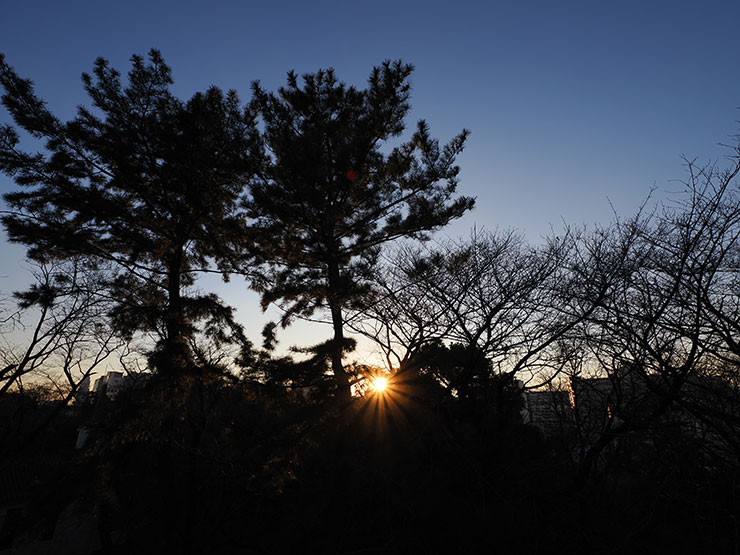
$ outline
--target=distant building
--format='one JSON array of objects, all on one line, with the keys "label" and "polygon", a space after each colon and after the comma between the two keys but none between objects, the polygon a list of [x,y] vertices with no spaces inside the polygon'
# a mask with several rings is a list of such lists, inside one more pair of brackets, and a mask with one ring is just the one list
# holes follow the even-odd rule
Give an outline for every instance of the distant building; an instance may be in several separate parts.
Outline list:
[{"label": "distant building", "polygon": [[524,422],[538,428],[546,435],[553,435],[565,433],[573,424],[573,412],[569,400],[569,392],[560,390],[532,390],[523,392],[524,406],[522,412],[522,418]]},{"label": "distant building", "polygon": [[124,375],[122,372],[114,371],[108,371],[105,375],[95,380],[93,388],[95,395],[95,406],[90,420],[78,428],[78,433],[76,443],[76,449],[81,449],[87,444],[91,437],[95,437],[98,432],[100,422],[104,419],[107,409],[108,402],[116,399],[121,392],[134,388],[137,383],[145,381],[151,377],[151,373],[133,374]]},{"label": "distant building", "polygon": [[[662,401],[659,378],[626,367],[606,377],[571,377],[566,390],[536,390],[523,392],[524,404],[522,415],[524,421],[539,428],[546,434],[560,433],[577,427],[584,438],[592,440],[600,435],[610,420],[612,425],[631,420],[636,422],[652,416]],[[707,377],[693,377],[684,383],[681,392],[682,400],[696,406],[713,404],[717,406],[723,396],[719,394],[728,389],[727,384]],[[668,410],[662,411],[661,420],[677,424],[689,431],[704,431],[704,427],[693,414],[674,402]],[[732,401],[740,399],[740,393],[734,392],[732,396],[724,395]],[[723,415],[728,413],[727,407],[723,407]],[[735,412],[740,414],[740,408],[735,407]],[[727,402],[728,407],[733,407],[733,403]]]},{"label": "distant building", "polygon": [[522,417],[525,422],[540,429],[547,436],[570,434],[584,447],[594,444],[605,433],[618,427],[625,433],[640,431],[648,443],[652,433],[679,433],[683,438],[696,440],[704,448],[731,460],[736,460],[740,434],[740,389],[735,383],[723,376],[712,374],[690,375],[677,391],[670,391],[671,382],[656,374],[648,374],[640,369],[626,367],[612,373],[607,377],[571,377],[566,390],[546,390],[524,391]]},{"label": "distant building", "polygon": [[123,372],[113,371],[108,371],[105,375],[97,379],[94,384],[93,390],[99,395],[103,393],[110,399],[115,399],[119,393],[129,385],[131,380],[124,376]]}]

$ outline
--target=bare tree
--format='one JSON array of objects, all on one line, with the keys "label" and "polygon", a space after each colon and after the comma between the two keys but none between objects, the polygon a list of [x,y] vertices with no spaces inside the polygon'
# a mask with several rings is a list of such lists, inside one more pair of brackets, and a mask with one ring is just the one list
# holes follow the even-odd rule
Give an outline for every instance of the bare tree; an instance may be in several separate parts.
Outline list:
[{"label": "bare tree", "polygon": [[[22,396],[29,386],[44,384],[54,392],[55,408],[29,433],[33,435],[48,424],[90,381],[92,375],[123,343],[106,323],[110,301],[100,294],[95,273],[101,270],[80,259],[63,263],[39,264],[33,273],[35,281],[26,291],[14,294],[17,308],[4,319],[3,345],[0,351],[3,369],[0,375],[0,401],[11,394]],[[4,437],[13,432],[13,422],[5,421],[3,428]]]},{"label": "bare tree", "polygon": [[400,368],[426,345],[449,336],[449,322],[444,318],[445,307],[440,305],[428,296],[421,280],[417,278],[415,271],[417,263],[425,254],[418,245],[407,244],[385,254],[374,280],[373,290],[366,300],[363,309],[348,315],[347,324],[352,331],[370,339],[381,352],[388,370]]},{"label": "bare tree", "polygon": [[401,366],[425,345],[440,342],[466,346],[469,359],[453,383],[447,384],[451,390],[464,389],[486,363],[493,373],[506,373],[521,379],[530,387],[542,386],[556,376],[563,364],[556,345],[584,318],[584,310],[574,306],[570,313],[562,309],[563,295],[570,292],[563,281],[570,279],[566,265],[573,243],[572,237],[550,238],[543,247],[533,248],[513,232],[473,232],[468,240],[446,242],[424,251],[407,248],[389,260],[386,272],[376,288],[376,296],[363,313],[365,318],[354,321],[354,329],[373,339],[387,353]]},{"label": "bare tree", "polygon": [[[712,165],[701,167],[687,161],[689,176],[684,193],[675,201],[651,212],[641,211],[634,217],[583,236],[571,271],[581,279],[582,287],[573,289],[575,294],[597,305],[579,330],[589,352],[589,367],[595,379],[574,381],[574,394],[601,406],[602,418],[597,419],[579,468],[583,478],[590,474],[606,448],[673,422],[689,433],[712,429],[714,450],[732,451],[738,464],[740,423],[737,413],[737,330],[738,303],[737,284],[740,211],[734,191],[738,169],[736,156],[731,168],[719,171]],[[585,390],[600,390],[600,402]]]}]

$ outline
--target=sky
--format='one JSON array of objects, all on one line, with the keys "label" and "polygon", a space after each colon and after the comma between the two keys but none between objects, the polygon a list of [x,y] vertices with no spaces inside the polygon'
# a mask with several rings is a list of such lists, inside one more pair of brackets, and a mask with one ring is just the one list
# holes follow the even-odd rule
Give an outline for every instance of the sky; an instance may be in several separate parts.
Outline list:
[{"label": "sky", "polygon": [[[459,193],[477,197],[476,209],[443,232],[453,237],[468,235],[470,228],[516,228],[533,242],[565,225],[608,223],[615,213],[631,216],[653,187],[658,200],[679,192],[685,172],[681,155],[703,161],[720,160],[730,152],[720,144],[733,143],[740,117],[740,43],[737,39],[740,1],[539,1],[495,2],[467,1],[252,1],[168,2],[131,0],[123,2],[0,0],[0,50],[20,75],[34,80],[37,92],[60,118],[72,118],[77,105],[87,103],[79,76],[101,55],[126,74],[130,56],[158,48],[174,71],[174,92],[183,99],[212,85],[238,91],[246,102],[252,80],[271,91],[282,85],[289,69],[301,74],[332,66],[341,80],[362,88],[372,67],[389,58],[414,63],[409,129],[422,117],[430,124],[432,135],[445,142],[465,128],[473,132],[461,157]],[[226,286],[211,277],[201,283],[235,306],[250,335],[256,338],[267,316],[261,315],[257,299],[239,279]],[[29,278],[22,262],[23,248],[8,245],[4,235],[0,240],[0,295],[24,287]],[[329,337],[331,330],[302,323],[281,334],[281,345],[314,343]],[[15,189],[12,180],[0,174],[0,193]],[[10,123],[9,115],[0,109],[0,123]]]}]

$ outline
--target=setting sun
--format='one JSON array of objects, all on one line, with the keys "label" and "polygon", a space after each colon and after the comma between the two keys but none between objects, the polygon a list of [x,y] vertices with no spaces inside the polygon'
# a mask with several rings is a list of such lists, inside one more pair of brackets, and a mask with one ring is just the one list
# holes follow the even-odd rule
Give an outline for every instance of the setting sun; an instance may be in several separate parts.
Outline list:
[{"label": "setting sun", "polygon": [[373,387],[377,392],[381,392],[385,390],[388,384],[388,380],[386,378],[382,377],[377,377],[373,382]]}]

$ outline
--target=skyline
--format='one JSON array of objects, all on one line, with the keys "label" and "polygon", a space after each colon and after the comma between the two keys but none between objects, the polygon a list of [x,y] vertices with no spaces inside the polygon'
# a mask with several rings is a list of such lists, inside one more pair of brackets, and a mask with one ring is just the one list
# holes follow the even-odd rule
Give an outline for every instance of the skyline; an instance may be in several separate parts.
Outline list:
[{"label": "skyline", "polygon": [[[71,118],[76,104],[87,103],[79,77],[101,55],[125,74],[130,55],[158,47],[173,70],[176,93],[183,99],[212,85],[238,90],[243,101],[248,101],[251,81],[258,80],[268,91],[279,88],[291,68],[301,74],[333,66],[339,79],[362,88],[372,67],[385,59],[402,59],[415,65],[408,130],[422,117],[429,122],[432,135],[445,142],[465,127],[473,132],[460,158],[460,194],[477,196],[477,208],[443,232],[453,237],[466,235],[474,225],[482,229],[516,227],[534,241],[562,223],[609,223],[613,209],[622,216],[632,215],[654,185],[658,201],[679,190],[684,173],[680,155],[701,160],[721,159],[725,152],[718,143],[729,143],[739,130],[740,78],[732,71],[739,50],[732,33],[740,6],[726,1],[700,5],[659,2],[647,7],[629,1],[611,9],[578,2],[556,7],[543,3],[482,8],[472,3],[460,2],[452,13],[444,3],[406,4],[395,12],[386,1],[368,7],[326,2],[319,7],[287,3],[254,9],[222,2],[209,9],[186,6],[174,11],[140,2],[110,8],[79,1],[71,6],[6,6],[0,49],[19,74],[34,81],[38,93],[59,117]],[[258,298],[236,282],[227,288],[209,279],[201,282],[237,307],[251,338],[257,338],[262,325],[251,323]],[[27,284],[26,274],[7,267],[1,272],[0,289],[4,295]],[[304,334],[300,326],[280,334],[282,348],[298,342]],[[0,252],[5,260],[19,260],[21,247],[9,248],[4,237]],[[0,193],[16,188],[11,179],[1,175]],[[0,122],[9,122],[6,111],[0,111]]]}]

